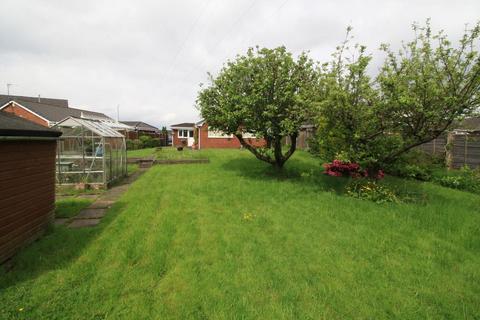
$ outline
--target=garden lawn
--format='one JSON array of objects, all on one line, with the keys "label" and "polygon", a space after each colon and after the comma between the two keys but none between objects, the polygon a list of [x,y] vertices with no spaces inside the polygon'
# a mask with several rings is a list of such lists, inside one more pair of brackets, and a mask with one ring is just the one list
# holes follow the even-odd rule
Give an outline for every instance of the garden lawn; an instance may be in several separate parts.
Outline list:
[{"label": "garden lawn", "polygon": [[126,155],[131,158],[142,158],[151,156],[155,156],[159,160],[167,160],[190,159],[203,159],[207,158],[207,151],[203,150],[193,150],[189,148],[185,147],[182,151],[180,151],[173,147],[163,147],[160,149],[152,148],[133,150],[129,150]]},{"label": "garden lawn", "polygon": [[112,208],[98,227],[83,229],[58,227],[15,257],[13,270],[0,276],[0,319],[311,319],[381,319],[390,318],[413,319],[475,319],[480,313],[480,196],[449,189],[428,183],[422,184],[394,179],[390,182],[426,195],[427,201],[408,204],[379,204],[347,197],[340,192],[344,179],[322,176],[319,161],[300,151],[286,164],[285,173],[279,174],[243,150],[205,150],[210,164],[155,166],[141,176]]},{"label": "garden lawn", "polygon": [[149,156],[156,154],[155,153],[156,148],[146,148],[142,149],[132,150],[127,150],[127,157],[132,158],[141,158]]},{"label": "garden lawn", "polygon": [[83,209],[89,206],[93,201],[92,199],[72,198],[67,198],[60,200],[56,201],[55,218],[70,218],[76,215]]}]

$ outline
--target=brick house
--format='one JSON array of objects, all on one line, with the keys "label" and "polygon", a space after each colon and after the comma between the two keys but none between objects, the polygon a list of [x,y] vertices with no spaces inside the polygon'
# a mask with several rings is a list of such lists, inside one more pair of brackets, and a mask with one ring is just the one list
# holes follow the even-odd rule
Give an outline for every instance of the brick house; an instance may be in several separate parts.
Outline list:
[{"label": "brick house", "polygon": [[[171,126],[173,138],[173,146],[178,146],[183,145],[197,149],[216,148],[241,148],[241,145],[238,139],[232,135],[227,135],[219,131],[210,130],[207,123],[203,120],[196,123],[184,123],[173,125]],[[265,145],[265,140],[254,136],[247,133],[248,134],[244,134],[244,138],[248,144],[258,147]]]}]

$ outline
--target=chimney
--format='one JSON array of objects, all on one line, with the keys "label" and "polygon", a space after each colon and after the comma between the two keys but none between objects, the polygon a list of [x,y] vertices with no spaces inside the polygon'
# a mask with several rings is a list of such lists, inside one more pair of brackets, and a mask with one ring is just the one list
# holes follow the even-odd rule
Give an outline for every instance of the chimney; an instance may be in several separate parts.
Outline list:
[{"label": "chimney", "polygon": [[39,93],[38,98],[38,103],[42,102],[41,101],[41,96]]}]

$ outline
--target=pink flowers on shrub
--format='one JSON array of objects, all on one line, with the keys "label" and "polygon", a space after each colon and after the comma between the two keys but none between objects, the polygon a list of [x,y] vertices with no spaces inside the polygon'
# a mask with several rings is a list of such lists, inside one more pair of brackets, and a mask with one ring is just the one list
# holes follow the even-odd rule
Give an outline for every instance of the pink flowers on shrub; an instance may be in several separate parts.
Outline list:
[{"label": "pink flowers on shrub", "polygon": [[383,179],[385,175],[383,171],[384,170],[378,170],[377,174],[375,178],[378,180]]},{"label": "pink flowers on shrub", "polygon": [[360,165],[356,163],[344,162],[343,162],[339,160],[333,160],[333,162],[324,164],[325,172],[325,174],[332,176],[340,177],[341,176],[349,176],[353,177],[359,175],[360,175]]},{"label": "pink flowers on shrub", "polygon": [[[325,174],[332,176],[338,177],[347,176],[354,178],[369,177],[369,174],[367,170],[363,170],[358,163],[352,162],[344,162],[340,160],[335,160],[331,163],[324,164]],[[382,170],[378,170],[378,171],[373,177],[376,179],[381,179],[384,177],[384,173]]]}]

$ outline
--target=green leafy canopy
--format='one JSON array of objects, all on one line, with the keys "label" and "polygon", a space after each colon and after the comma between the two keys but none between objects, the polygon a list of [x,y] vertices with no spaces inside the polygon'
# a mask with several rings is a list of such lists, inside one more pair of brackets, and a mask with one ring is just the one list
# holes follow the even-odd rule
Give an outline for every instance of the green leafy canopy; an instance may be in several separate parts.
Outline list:
[{"label": "green leafy canopy", "polygon": [[[210,84],[201,90],[198,96],[197,104],[202,116],[211,128],[235,135],[243,146],[260,159],[281,168],[295,150],[297,136],[302,124],[311,117],[317,74],[314,63],[304,52],[296,59],[283,47],[269,49],[249,48],[246,55],[239,56],[233,61],[228,61],[216,77],[210,76]],[[255,147],[249,144],[243,137],[246,132],[266,140],[266,145],[262,147]],[[292,142],[286,153],[282,149],[282,139],[288,136]]]},{"label": "green leafy canopy", "polygon": [[381,50],[386,53],[386,59],[375,77],[370,77],[366,71],[372,57],[365,53],[365,46],[356,46],[355,55],[351,58],[345,58],[344,54],[349,38],[338,49],[331,63],[324,65],[318,99],[317,127],[316,146],[322,156],[328,160],[340,155],[351,160],[362,162],[371,167],[387,165],[397,160],[399,156],[417,146],[434,139],[451,127],[455,121],[474,112],[480,106],[480,59],[477,51],[480,29],[478,22],[472,29],[467,29],[458,46],[454,47],[443,32],[433,33],[428,19],[424,26],[413,24],[415,36],[413,40],[404,44],[398,52],[392,51],[388,45],[382,45]]}]

